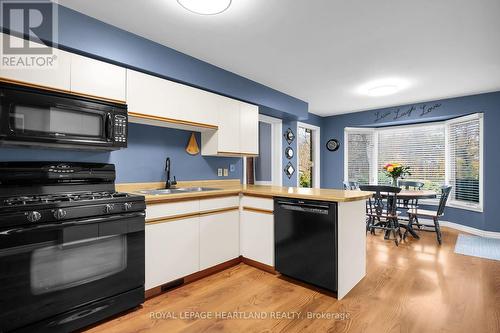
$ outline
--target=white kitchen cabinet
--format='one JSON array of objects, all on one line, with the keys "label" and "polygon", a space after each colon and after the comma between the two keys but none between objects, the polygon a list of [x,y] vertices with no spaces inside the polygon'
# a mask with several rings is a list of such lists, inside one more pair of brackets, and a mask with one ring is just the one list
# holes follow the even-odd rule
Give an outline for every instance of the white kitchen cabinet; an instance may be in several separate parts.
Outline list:
[{"label": "white kitchen cabinet", "polygon": [[241,151],[240,133],[241,113],[239,110],[240,102],[225,97],[220,103],[218,111],[219,125],[218,132],[218,153],[240,153]]},{"label": "white kitchen cabinet", "polygon": [[217,198],[205,199],[201,199],[199,202],[199,208],[200,212],[207,212],[215,210],[230,208],[235,208],[239,206],[240,199],[238,195],[222,197]]},{"label": "white kitchen cabinet", "polygon": [[274,215],[271,213],[265,213],[242,209],[240,217],[240,250],[243,257],[274,267]]},{"label": "white kitchen cabinet", "polygon": [[200,216],[200,270],[208,268],[239,257],[239,211],[237,210],[205,215]]},{"label": "white kitchen cabinet", "polygon": [[[10,69],[5,67],[0,69],[0,77],[11,80],[19,81],[28,84],[69,91],[70,89],[70,80],[71,54],[67,52],[54,48],[53,47],[52,52],[54,57],[55,65],[53,68],[43,67],[44,68],[28,67],[19,67]],[[25,41],[22,39],[14,36],[10,36],[12,47],[19,47]],[[2,38],[2,43],[4,38],[8,38],[9,36],[5,34],[1,34]]]},{"label": "white kitchen cabinet", "polygon": [[195,214],[199,212],[200,208],[200,201],[196,200],[185,201],[173,202],[162,203],[148,204],[146,211],[146,221],[158,220],[166,218],[170,218],[181,215],[191,214]]},{"label": "white kitchen cabinet", "polygon": [[122,67],[75,54],[71,54],[71,91],[77,93],[106,98],[121,101],[126,101],[126,69]]},{"label": "white kitchen cabinet", "polygon": [[244,154],[248,154],[259,155],[259,114],[257,106],[246,103],[241,102],[240,105],[240,151]]},{"label": "white kitchen cabinet", "polygon": [[258,130],[259,118],[258,107],[253,105],[228,98],[221,99],[218,111],[219,123],[218,130],[206,132],[202,133],[202,155],[211,156],[251,155],[258,155],[259,129]]},{"label": "white kitchen cabinet", "polygon": [[140,117],[151,118],[173,124],[180,123],[188,123],[202,127],[207,126],[211,126],[215,128],[218,124],[217,110],[218,104],[218,96],[208,92],[171,81],[132,70],[127,70],[127,101],[129,113]]},{"label": "white kitchen cabinet", "polygon": [[160,223],[146,225],[145,240],[145,290],[150,289],[199,271],[200,258],[199,257],[200,242],[199,233],[199,217],[193,217]]},{"label": "white kitchen cabinet", "polygon": [[168,110],[166,105],[169,105],[168,96],[169,85],[167,81],[157,77],[131,70],[127,70],[127,81],[126,86],[127,90],[126,94],[129,113],[135,113],[150,116],[175,119],[179,117],[178,112],[178,106]]}]

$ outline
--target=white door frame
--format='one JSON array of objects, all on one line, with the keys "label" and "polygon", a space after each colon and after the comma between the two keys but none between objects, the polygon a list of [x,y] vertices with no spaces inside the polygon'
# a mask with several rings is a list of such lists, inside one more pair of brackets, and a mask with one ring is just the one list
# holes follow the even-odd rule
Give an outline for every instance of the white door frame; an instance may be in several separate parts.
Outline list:
[{"label": "white door frame", "polygon": [[[255,185],[269,185],[282,186],[282,177],[281,173],[282,165],[282,143],[281,139],[282,127],[282,120],[277,118],[272,117],[261,114],[259,114],[259,122],[263,122],[271,125],[271,139],[272,143],[271,148],[271,158],[272,156],[271,165],[271,181],[255,181]],[[246,156],[243,159],[243,184],[247,184],[246,169]]]},{"label": "white door frame", "polygon": [[[312,138],[313,144],[312,148],[313,152],[313,177],[312,188],[320,188],[321,181],[320,177],[321,173],[320,154],[321,154],[320,149],[321,149],[320,142],[321,138],[320,133],[320,127],[306,123],[298,122],[297,125],[297,132],[299,127],[310,129],[312,132]],[[297,173],[299,164],[300,166],[300,160],[299,162],[300,155],[298,152],[299,147],[298,146],[298,140],[297,143]],[[299,178],[297,175],[297,187],[299,187]]]}]

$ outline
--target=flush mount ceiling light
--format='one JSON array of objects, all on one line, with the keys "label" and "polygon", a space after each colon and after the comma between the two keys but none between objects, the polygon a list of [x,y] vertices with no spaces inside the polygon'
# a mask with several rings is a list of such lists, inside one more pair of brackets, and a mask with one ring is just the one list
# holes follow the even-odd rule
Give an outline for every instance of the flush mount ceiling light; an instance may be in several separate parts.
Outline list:
[{"label": "flush mount ceiling light", "polygon": [[399,79],[380,79],[382,80],[377,80],[369,82],[361,86],[358,90],[359,93],[370,96],[376,97],[381,96],[385,96],[394,94],[402,90],[407,88],[409,86],[409,82],[405,80]]},{"label": "flush mount ceiling light", "polygon": [[232,0],[176,0],[180,5],[187,10],[197,14],[204,15],[214,15],[222,13],[230,7]]},{"label": "flush mount ceiling light", "polygon": [[385,85],[376,87],[371,88],[368,92],[368,95],[373,96],[384,96],[393,94],[399,91],[399,89],[397,86],[391,85]]}]

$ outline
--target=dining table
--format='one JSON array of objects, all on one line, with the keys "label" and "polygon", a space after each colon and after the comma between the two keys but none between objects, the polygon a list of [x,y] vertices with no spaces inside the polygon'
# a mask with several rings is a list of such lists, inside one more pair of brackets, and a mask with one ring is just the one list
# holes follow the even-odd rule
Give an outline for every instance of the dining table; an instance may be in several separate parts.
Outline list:
[{"label": "dining table", "polygon": [[[402,200],[407,202],[411,201],[415,201],[417,204],[419,199],[432,199],[437,197],[437,192],[430,190],[418,190],[402,189],[397,195],[397,199]],[[420,238],[413,228],[412,224],[408,220],[408,224],[400,223],[400,227],[404,228],[414,238],[418,239]],[[384,198],[388,196],[381,193]],[[386,237],[388,237],[388,233],[386,233]],[[418,212],[418,207],[417,210]]]}]

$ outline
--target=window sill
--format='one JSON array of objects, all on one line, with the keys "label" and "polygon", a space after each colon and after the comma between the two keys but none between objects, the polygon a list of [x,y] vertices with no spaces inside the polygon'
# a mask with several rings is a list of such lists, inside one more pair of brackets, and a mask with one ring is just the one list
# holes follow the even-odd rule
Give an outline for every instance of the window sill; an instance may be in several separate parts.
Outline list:
[{"label": "window sill", "polygon": [[463,204],[455,202],[449,202],[448,204],[447,202],[447,207],[449,207],[467,210],[477,212],[483,213],[483,207],[472,206],[466,205],[468,204]]},{"label": "window sill", "polygon": [[[476,207],[454,202],[448,202],[446,206],[448,207],[466,210],[470,211],[483,213],[484,211],[482,207]],[[439,205],[439,201],[438,201],[430,199],[426,200],[419,200],[419,205],[437,206]]]}]

